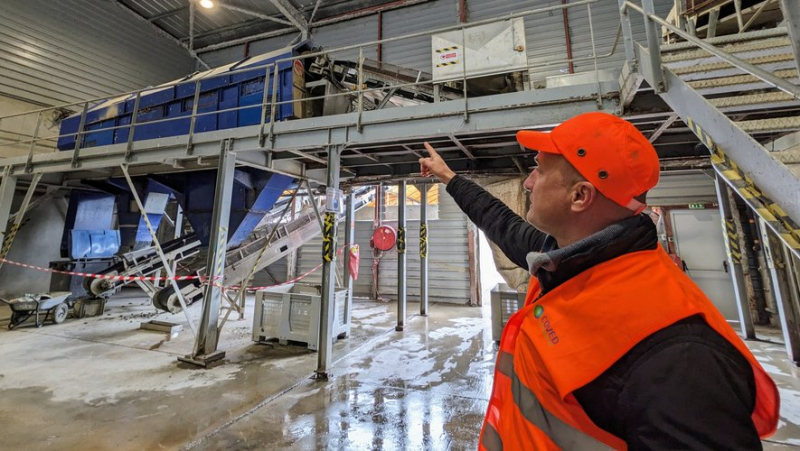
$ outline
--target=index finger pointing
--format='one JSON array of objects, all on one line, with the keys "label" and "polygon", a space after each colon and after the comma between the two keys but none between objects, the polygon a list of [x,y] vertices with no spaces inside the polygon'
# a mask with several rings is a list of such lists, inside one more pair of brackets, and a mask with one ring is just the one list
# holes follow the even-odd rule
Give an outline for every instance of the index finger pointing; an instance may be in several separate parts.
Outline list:
[{"label": "index finger pointing", "polygon": [[432,157],[434,156],[438,156],[438,152],[427,142],[424,142],[424,146]]}]

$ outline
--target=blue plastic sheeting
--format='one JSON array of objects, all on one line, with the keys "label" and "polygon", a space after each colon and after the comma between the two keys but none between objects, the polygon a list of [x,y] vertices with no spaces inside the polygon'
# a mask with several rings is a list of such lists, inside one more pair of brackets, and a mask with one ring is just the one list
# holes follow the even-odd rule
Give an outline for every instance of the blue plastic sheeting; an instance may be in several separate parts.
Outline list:
[{"label": "blue plastic sheeting", "polygon": [[[197,80],[201,80],[198,107],[198,113],[211,112],[245,106],[253,107],[227,112],[198,116],[195,125],[196,133],[260,124],[266,72],[266,66],[277,60],[298,55],[309,46],[306,42],[266,55],[260,55],[248,58],[226,68],[212,70],[186,77],[187,82],[164,88],[156,87],[141,95],[134,136],[134,141],[189,134],[190,128],[190,118],[193,108]],[[81,148],[123,143],[128,141],[129,131],[128,127],[93,132],[91,131],[130,124],[135,102],[135,95],[124,99],[105,101],[88,109],[85,121],[85,130],[89,131],[82,136]],[[278,88],[277,101],[283,102],[276,111],[276,119],[281,120],[294,116],[293,88],[294,80],[293,62],[283,62],[278,65]],[[58,145],[59,150],[71,150],[75,148],[75,135],[80,124],[80,113],[62,120]],[[267,81],[267,98],[271,100],[275,72],[272,68]],[[231,75],[227,72],[251,67],[255,69]],[[167,118],[174,119],[153,124],[149,122]]]},{"label": "blue plastic sheeting", "polygon": [[[228,244],[229,247],[235,247],[242,243],[260,222],[291,183],[294,178],[278,174],[273,174],[264,182],[263,177],[256,180],[251,180],[250,183],[254,183],[257,196],[255,201],[246,213],[230,238]],[[251,175],[249,172],[244,174]]]},{"label": "blue plastic sheeting", "polygon": [[65,226],[61,244],[61,256],[67,258],[71,255],[70,234],[71,230],[105,231],[113,228],[115,196],[111,194],[77,191],[71,193],[65,221]]},{"label": "blue plastic sheeting", "polygon": [[120,245],[120,236],[118,230],[70,230],[70,253],[69,257],[74,259],[93,258],[111,257],[119,251]]}]

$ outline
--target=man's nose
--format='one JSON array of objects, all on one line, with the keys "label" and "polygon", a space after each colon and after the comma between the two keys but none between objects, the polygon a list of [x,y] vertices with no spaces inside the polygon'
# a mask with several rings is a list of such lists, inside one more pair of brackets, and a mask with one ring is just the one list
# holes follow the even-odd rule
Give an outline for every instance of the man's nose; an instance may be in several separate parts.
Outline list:
[{"label": "man's nose", "polygon": [[535,179],[536,170],[533,170],[525,180],[523,183],[523,188],[528,192],[532,191],[533,188],[535,183],[534,179]]}]

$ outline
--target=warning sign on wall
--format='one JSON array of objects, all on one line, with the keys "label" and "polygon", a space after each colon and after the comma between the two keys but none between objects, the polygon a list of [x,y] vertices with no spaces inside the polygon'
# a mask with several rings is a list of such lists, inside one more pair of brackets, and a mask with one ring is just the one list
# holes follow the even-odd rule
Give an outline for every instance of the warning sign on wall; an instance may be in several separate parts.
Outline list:
[{"label": "warning sign on wall", "polygon": [[461,50],[456,46],[448,47],[434,50],[436,54],[438,61],[435,67],[440,67],[458,64],[460,62]]}]

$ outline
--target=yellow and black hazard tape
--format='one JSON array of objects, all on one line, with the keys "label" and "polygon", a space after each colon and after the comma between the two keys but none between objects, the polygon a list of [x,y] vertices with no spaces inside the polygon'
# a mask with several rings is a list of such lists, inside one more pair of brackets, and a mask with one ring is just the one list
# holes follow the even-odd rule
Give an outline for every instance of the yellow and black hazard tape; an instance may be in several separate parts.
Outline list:
[{"label": "yellow and black hazard tape", "polygon": [[452,66],[460,63],[458,62],[460,61],[453,61],[449,62],[446,62],[437,64],[436,67]]},{"label": "yellow and black hazard tape", "polygon": [[335,234],[336,214],[332,212],[327,212],[324,217],[323,238],[323,250],[322,254],[324,262],[332,262],[335,257]]},{"label": "yellow and black hazard tape", "polygon": [[427,258],[428,254],[428,237],[427,224],[422,223],[420,227],[420,257]]},{"label": "yellow and black hazard tape", "polygon": [[722,177],[729,181],[737,192],[756,212],[760,217],[778,231],[781,239],[789,247],[796,250],[800,249],[800,229],[781,207],[767,197],[743,171],[723,151],[703,129],[688,116],[687,123],[690,128],[711,151],[711,163]]},{"label": "yellow and black hazard tape", "polygon": [[13,242],[20,227],[20,224],[16,222],[12,224],[11,228],[5,238],[3,242],[2,250],[0,250],[0,258],[4,258],[7,256],[11,246]]},{"label": "yellow and black hazard tape", "polygon": [[442,53],[451,51],[456,50],[460,47],[457,46],[453,46],[449,47],[446,47],[438,49],[435,50],[435,53]]},{"label": "yellow and black hazard tape", "polygon": [[737,264],[741,264],[742,256],[739,240],[739,236],[734,221],[731,219],[726,219],[725,223],[728,239],[726,242],[729,254],[736,265]]},{"label": "yellow and black hazard tape", "polygon": [[220,227],[218,233],[218,239],[216,252],[218,257],[217,258],[216,267],[214,272],[214,276],[221,276],[224,270],[224,260],[226,255],[227,241],[227,237],[228,227]]},{"label": "yellow and black hazard tape", "polygon": [[397,237],[397,245],[396,243],[397,249],[399,254],[404,254],[406,250],[405,231],[406,231],[404,227],[400,227],[398,228]]}]

